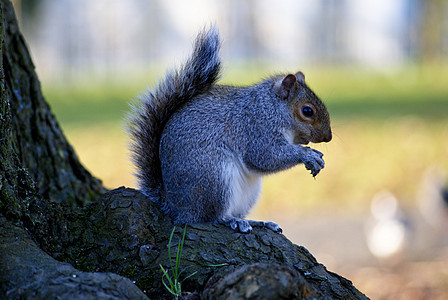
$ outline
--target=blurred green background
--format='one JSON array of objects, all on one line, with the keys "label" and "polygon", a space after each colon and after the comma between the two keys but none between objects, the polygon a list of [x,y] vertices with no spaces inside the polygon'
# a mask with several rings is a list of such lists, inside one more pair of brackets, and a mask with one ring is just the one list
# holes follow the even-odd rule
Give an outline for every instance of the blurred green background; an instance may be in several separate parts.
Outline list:
[{"label": "blurred green background", "polygon": [[193,35],[206,24],[217,23],[223,38],[224,72],[220,83],[238,85],[253,84],[274,73],[304,71],[308,85],[328,104],[334,136],[330,143],[311,145],[325,154],[326,168],[314,179],[302,165],[265,178],[261,197],[249,218],[276,221],[284,230],[284,234],[294,242],[304,246],[331,270],[347,277],[372,299],[448,299],[448,205],[442,194],[447,191],[448,153],[448,21],[448,1],[436,0],[260,0],[256,1],[182,0],[142,0],[46,1],[16,0],[14,4],[39,75],[44,95],[83,164],[110,189],[123,186],[136,187],[128,151],[125,116],[144,89],[153,87],[169,67],[175,66],[190,52]]}]

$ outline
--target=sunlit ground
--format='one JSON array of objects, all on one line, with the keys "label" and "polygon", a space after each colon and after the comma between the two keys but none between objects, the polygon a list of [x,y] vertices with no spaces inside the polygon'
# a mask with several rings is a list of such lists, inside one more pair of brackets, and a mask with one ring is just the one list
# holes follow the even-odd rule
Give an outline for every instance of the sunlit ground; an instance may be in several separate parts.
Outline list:
[{"label": "sunlit ground", "polygon": [[[424,174],[429,170],[438,169],[448,173],[448,71],[440,67],[424,68],[410,67],[402,70],[379,74],[355,69],[332,69],[304,70],[309,84],[328,105],[332,120],[334,139],[330,144],[312,145],[325,154],[326,167],[315,179],[301,166],[266,178],[259,203],[250,217],[256,219],[273,220],[283,227],[285,235],[295,242],[306,247],[331,270],[351,279],[358,288],[374,299],[443,299],[448,297],[448,233],[443,230],[448,224],[439,213],[433,217],[442,219],[432,224],[420,214],[418,207]],[[86,80],[67,86],[42,82],[45,95],[71,143],[85,166],[110,189],[123,185],[135,187],[129,155],[123,118],[128,110],[128,104],[146,85],[153,86],[157,74],[149,74],[148,80],[120,81],[85,84]],[[402,217],[406,222],[403,246],[390,256],[378,259],[369,252],[366,241],[372,221],[370,207],[371,199],[381,191],[388,191],[396,197]],[[267,74],[256,70],[244,73],[236,70],[224,73],[224,83],[251,84]]]}]

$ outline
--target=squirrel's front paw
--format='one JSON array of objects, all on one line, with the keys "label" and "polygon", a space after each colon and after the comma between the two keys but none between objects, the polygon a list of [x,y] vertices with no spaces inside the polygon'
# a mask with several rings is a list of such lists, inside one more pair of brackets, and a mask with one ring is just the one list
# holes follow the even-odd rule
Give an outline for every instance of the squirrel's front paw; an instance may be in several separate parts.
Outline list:
[{"label": "squirrel's front paw", "polygon": [[314,178],[323,168],[324,168],[325,164],[322,153],[314,149],[306,147],[303,155],[301,159],[301,160],[304,164],[305,165],[306,169],[310,170]]}]

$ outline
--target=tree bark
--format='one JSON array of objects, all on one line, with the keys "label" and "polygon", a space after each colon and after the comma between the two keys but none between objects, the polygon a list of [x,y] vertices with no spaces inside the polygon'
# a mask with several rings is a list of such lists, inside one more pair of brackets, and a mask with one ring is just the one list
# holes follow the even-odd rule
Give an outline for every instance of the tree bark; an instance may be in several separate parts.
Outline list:
[{"label": "tree bark", "polygon": [[[0,56],[0,180],[0,299],[28,299],[54,298],[81,299],[85,298],[118,299],[171,298],[163,285],[160,264],[172,274],[171,261],[175,260],[177,246],[181,242],[182,228],[176,228],[173,240],[169,243],[170,234],[174,226],[169,218],[162,213],[158,207],[137,190],[122,188],[106,192],[98,179],[92,177],[79,162],[74,151],[65,138],[47,103],[42,96],[38,79],[24,40],[19,31],[11,3],[6,0],[0,0]],[[182,282],[183,297],[209,299],[264,298],[269,299],[290,298],[305,299],[326,298],[361,299],[367,298],[347,280],[325,269],[305,248],[292,244],[285,236],[263,229],[257,229],[251,234],[236,233],[226,227],[209,224],[199,224],[186,227],[186,235],[181,258],[182,279],[195,272],[193,276]],[[171,250],[171,258],[168,253],[168,246]]]}]

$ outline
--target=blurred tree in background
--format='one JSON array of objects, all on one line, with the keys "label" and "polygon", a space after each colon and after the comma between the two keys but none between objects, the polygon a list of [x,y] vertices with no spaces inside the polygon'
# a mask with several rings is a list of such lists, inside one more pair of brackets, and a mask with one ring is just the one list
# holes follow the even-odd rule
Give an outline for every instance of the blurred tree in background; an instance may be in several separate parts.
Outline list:
[{"label": "blurred tree in background", "polygon": [[421,0],[421,13],[420,32],[418,32],[419,41],[418,46],[419,50],[418,57],[422,62],[439,63],[447,60],[448,52],[448,5],[446,1],[442,0]]},{"label": "blurred tree in background", "polygon": [[229,64],[253,63],[264,65],[288,66],[292,64],[325,66],[334,65],[371,66],[379,70],[411,64],[432,61],[447,61],[448,53],[448,2],[441,0],[405,0],[401,1],[345,0],[340,1],[330,0],[309,1],[305,0],[281,0],[237,1],[197,0],[188,2],[175,0],[167,1],[156,0],[112,1],[101,0],[91,1],[50,1],[14,0],[16,8],[19,12],[24,33],[36,58],[37,68],[42,76],[56,80],[69,74],[80,76],[85,72],[94,71],[97,76],[113,76],[122,72],[136,72],[170,63],[173,58],[184,54],[190,39],[199,28],[207,24],[216,22],[227,40],[234,42],[224,44],[224,53]]}]

